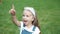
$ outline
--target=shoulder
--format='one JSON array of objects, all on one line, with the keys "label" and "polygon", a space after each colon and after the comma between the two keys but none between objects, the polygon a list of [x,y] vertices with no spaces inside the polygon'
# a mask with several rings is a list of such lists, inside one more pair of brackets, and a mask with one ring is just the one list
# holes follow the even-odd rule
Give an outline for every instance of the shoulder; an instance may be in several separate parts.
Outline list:
[{"label": "shoulder", "polygon": [[37,27],[36,27],[34,32],[32,33],[37,34],[41,33],[40,32],[40,29]]},{"label": "shoulder", "polygon": [[20,21],[21,25],[22,28],[23,26],[23,21]]},{"label": "shoulder", "polygon": [[20,21],[20,27],[18,28],[22,28],[23,26],[23,21]]},{"label": "shoulder", "polygon": [[40,30],[37,26],[35,30],[36,31],[40,32]]}]

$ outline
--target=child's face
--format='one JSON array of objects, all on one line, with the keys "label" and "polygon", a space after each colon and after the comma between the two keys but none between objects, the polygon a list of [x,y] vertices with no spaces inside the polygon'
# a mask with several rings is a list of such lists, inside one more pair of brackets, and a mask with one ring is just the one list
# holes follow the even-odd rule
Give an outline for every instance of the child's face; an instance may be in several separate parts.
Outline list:
[{"label": "child's face", "polygon": [[24,10],[23,14],[23,18],[22,18],[25,25],[28,25],[33,23],[31,22],[35,19],[34,18],[32,14],[29,10]]}]

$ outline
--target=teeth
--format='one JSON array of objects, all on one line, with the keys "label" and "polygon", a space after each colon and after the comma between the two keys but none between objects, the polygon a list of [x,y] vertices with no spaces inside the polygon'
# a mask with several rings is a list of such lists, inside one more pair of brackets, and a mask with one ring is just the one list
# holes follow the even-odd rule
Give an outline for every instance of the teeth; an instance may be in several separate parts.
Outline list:
[{"label": "teeth", "polygon": [[27,22],[25,19],[24,22]]}]

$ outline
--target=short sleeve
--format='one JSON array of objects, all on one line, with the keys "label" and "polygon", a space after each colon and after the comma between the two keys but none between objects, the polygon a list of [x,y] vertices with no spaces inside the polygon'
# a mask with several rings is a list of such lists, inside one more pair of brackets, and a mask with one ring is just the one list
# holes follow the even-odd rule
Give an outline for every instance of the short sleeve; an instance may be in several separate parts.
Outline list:
[{"label": "short sleeve", "polygon": [[20,27],[18,28],[22,28],[23,27],[23,23],[24,22],[20,21]]},{"label": "short sleeve", "polygon": [[21,22],[21,26],[19,27],[20,29],[20,34],[21,34],[23,27],[23,22],[21,20],[20,24]]},{"label": "short sleeve", "polygon": [[40,32],[39,28],[37,26],[35,30],[33,33],[34,34],[39,34]]}]

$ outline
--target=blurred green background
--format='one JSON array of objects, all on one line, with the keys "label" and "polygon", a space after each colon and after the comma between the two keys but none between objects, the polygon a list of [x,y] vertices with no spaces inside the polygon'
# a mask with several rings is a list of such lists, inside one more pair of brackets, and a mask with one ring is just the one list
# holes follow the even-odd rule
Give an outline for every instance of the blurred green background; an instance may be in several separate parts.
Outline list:
[{"label": "blurred green background", "polygon": [[13,23],[12,22],[10,13],[9,15],[9,11],[11,8],[12,4],[16,5],[15,6],[16,14],[18,20],[21,20],[22,18],[22,16],[23,8],[27,6],[34,7],[37,13],[38,18],[41,28],[41,33],[44,34],[60,34],[60,0],[0,0],[0,34],[19,34],[20,31],[19,30],[17,26]]}]

